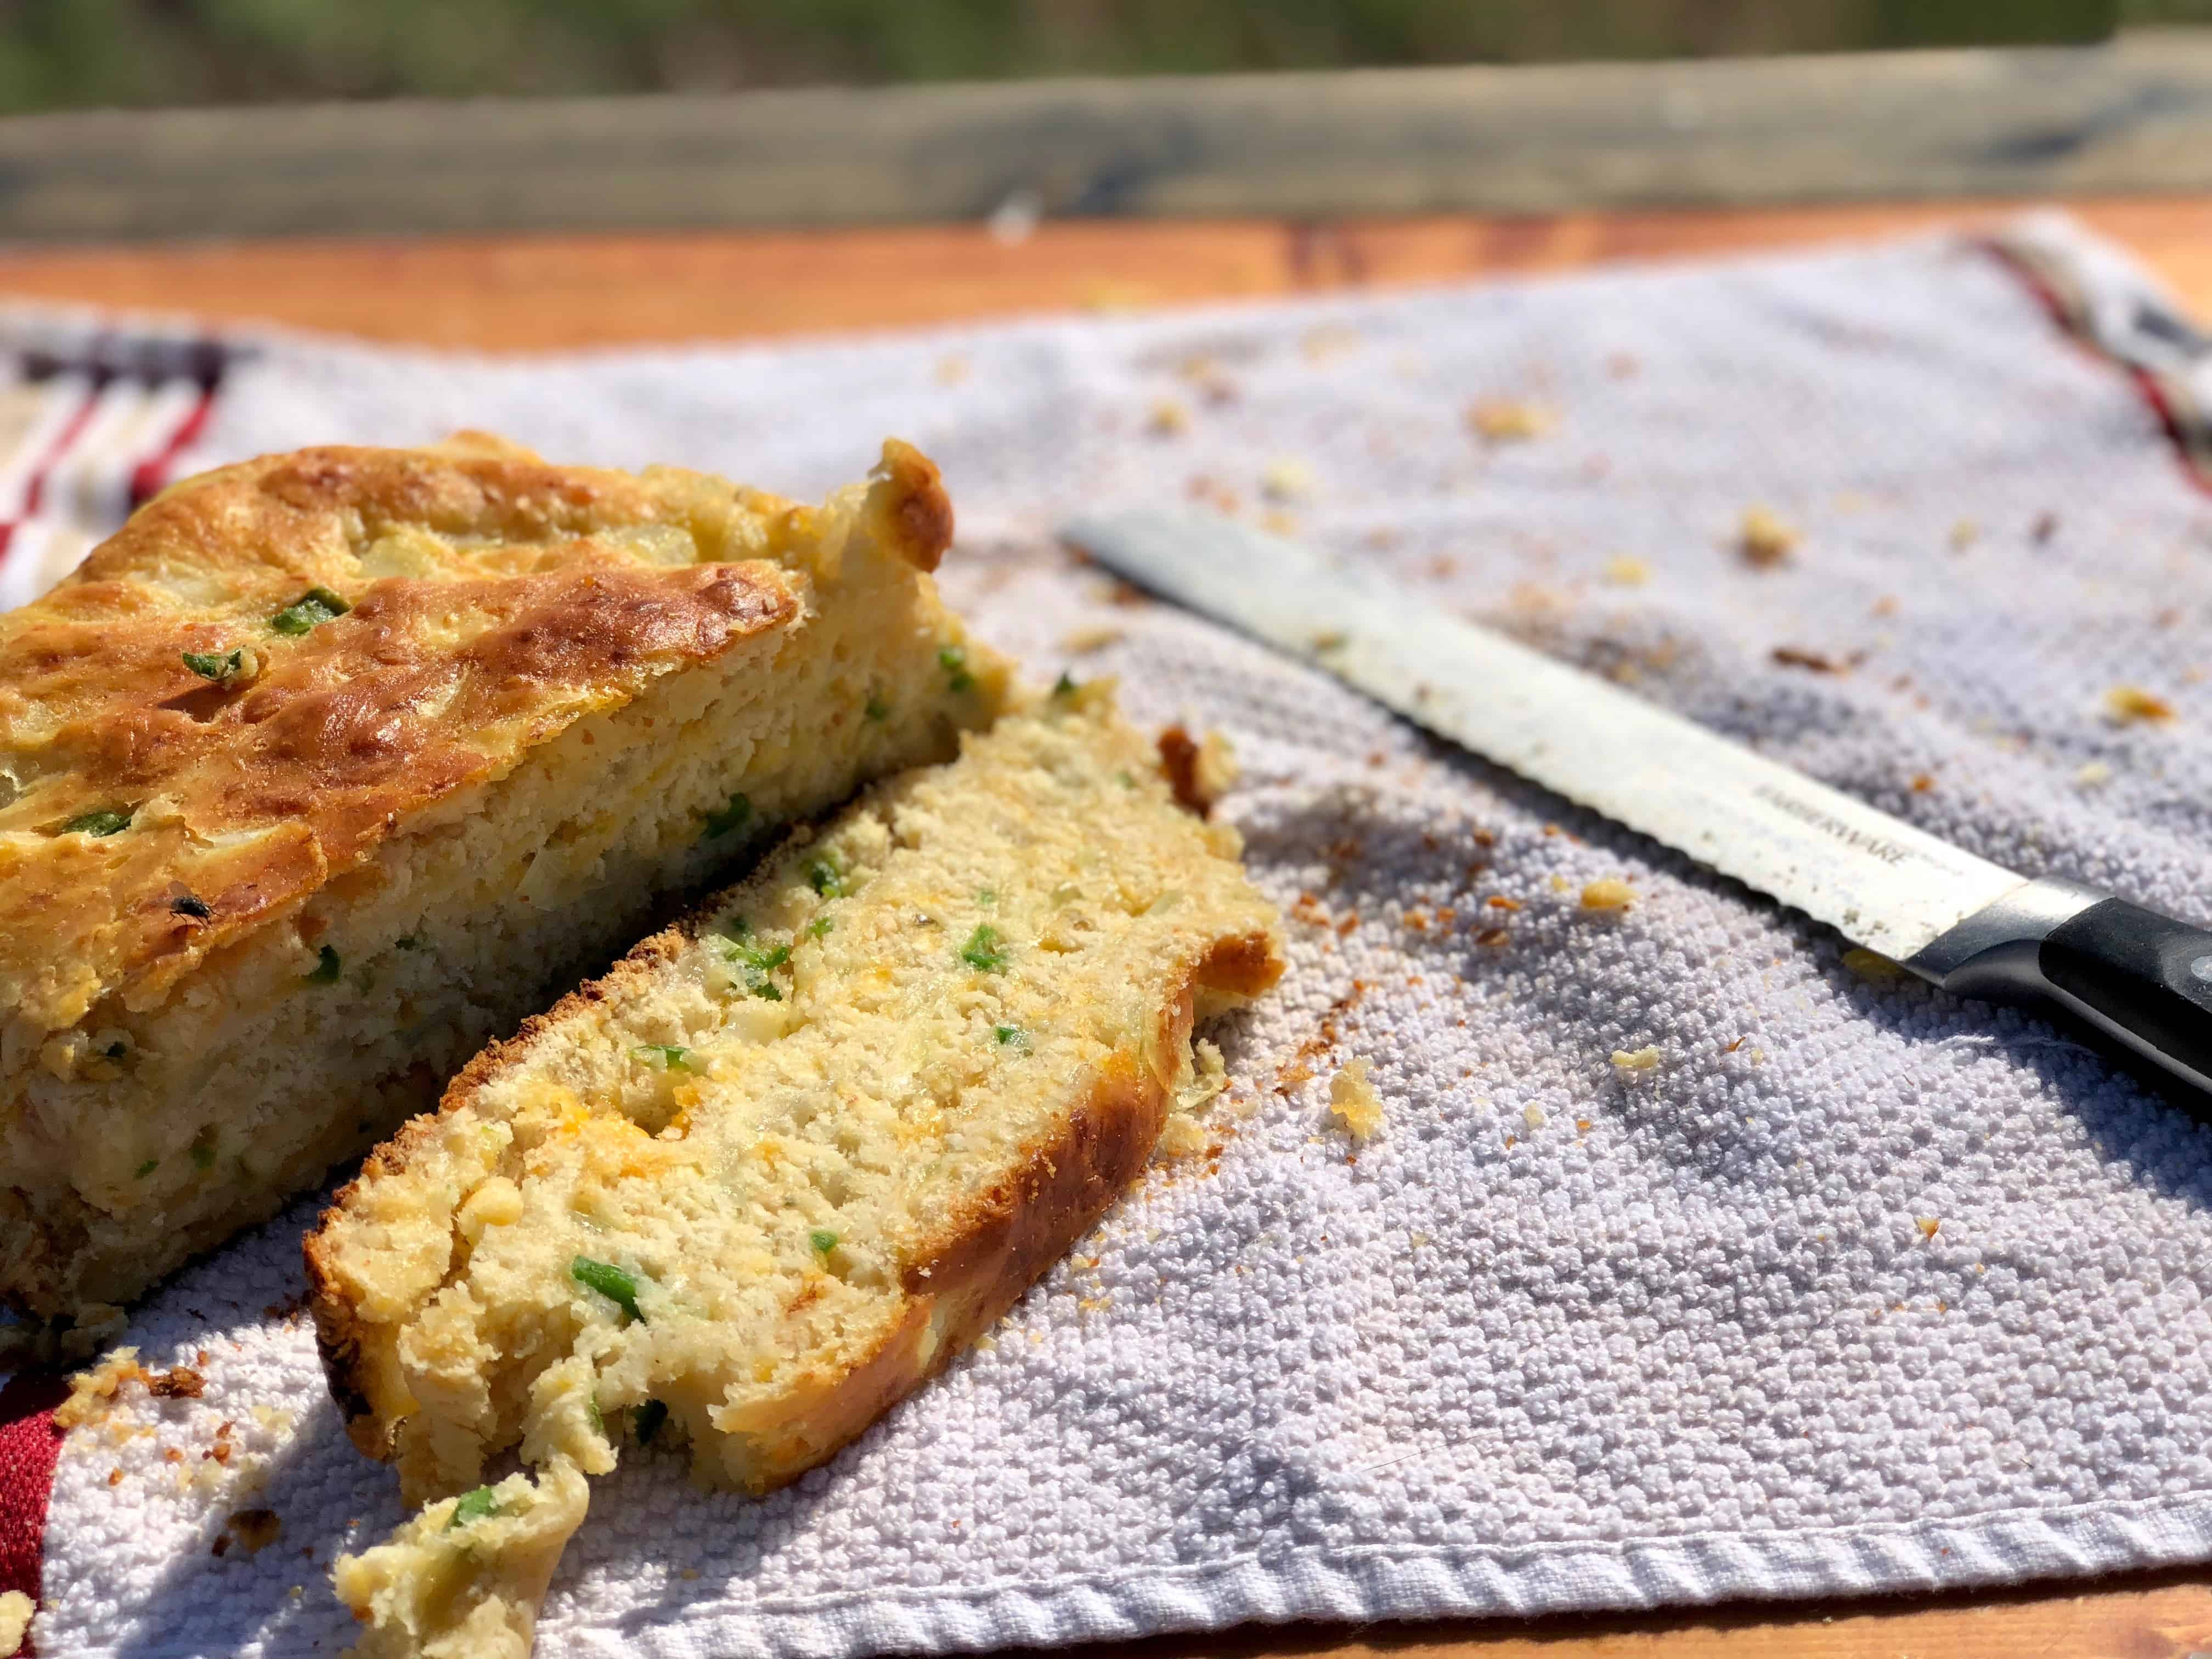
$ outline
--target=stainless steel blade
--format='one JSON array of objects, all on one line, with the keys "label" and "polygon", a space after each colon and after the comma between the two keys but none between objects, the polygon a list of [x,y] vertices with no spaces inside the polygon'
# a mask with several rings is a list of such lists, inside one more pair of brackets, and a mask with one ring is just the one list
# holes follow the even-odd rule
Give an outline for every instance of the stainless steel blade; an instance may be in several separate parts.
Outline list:
[{"label": "stainless steel blade", "polygon": [[1322,666],[1407,717],[1606,817],[1650,836],[1898,960],[1916,956],[1957,923],[2029,885],[2021,878],[1638,697],[1489,630],[1442,614],[1407,592],[1325,560],[1310,550],[1213,514],[1143,510],[1078,520],[1064,537],[1128,579]]}]

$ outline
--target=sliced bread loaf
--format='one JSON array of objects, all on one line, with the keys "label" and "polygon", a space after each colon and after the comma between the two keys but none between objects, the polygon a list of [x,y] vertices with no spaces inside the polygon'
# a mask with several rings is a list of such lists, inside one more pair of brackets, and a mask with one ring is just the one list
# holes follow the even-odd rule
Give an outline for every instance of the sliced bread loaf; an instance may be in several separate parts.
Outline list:
[{"label": "sliced bread loaf", "polygon": [[483,1045],[637,938],[667,892],[702,881],[769,826],[824,810],[872,775],[953,753],[956,731],[996,712],[1004,670],[965,641],[928,576],[950,541],[951,511],[934,466],[905,445],[889,444],[872,477],[812,509],[693,472],[555,467],[498,441],[470,437],[430,450],[323,449],[267,458],[185,481],[146,507],[45,599],[0,617],[0,1304],[55,1322],[94,1320],[394,1130]]},{"label": "sliced bread loaf", "polygon": [[[750,878],[471,1064],[443,1103],[375,1154],[306,1243],[325,1361],[358,1444],[398,1462],[405,1493],[431,1506],[389,1543],[340,1563],[339,1592],[372,1627],[362,1654],[474,1655],[525,1651],[548,1559],[584,1515],[584,1473],[611,1469],[625,1431],[684,1437],[707,1482],[763,1492],[824,1460],[996,1319],[1093,1222],[1143,1167],[1193,1066],[1192,1022],[1263,991],[1281,972],[1276,915],[1243,876],[1235,833],[1179,809],[1154,754],[1097,686],[1062,692],[963,741],[960,759],[883,783],[817,834],[799,833]],[[478,1488],[491,1455],[514,1446],[542,1472]]]}]

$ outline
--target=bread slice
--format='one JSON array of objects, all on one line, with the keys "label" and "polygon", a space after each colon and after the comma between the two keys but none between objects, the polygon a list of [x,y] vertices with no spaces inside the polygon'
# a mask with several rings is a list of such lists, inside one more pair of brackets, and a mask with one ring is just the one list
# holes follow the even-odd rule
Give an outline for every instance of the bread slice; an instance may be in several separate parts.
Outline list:
[{"label": "bread slice", "polygon": [[[547,1558],[583,1517],[583,1473],[608,1471],[623,1437],[687,1438],[698,1478],[760,1493],[823,1461],[1000,1316],[1134,1178],[1153,1151],[1178,1086],[1193,1082],[1192,1022],[1262,992],[1281,972],[1277,916],[1237,864],[1237,837],[1178,808],[1155,755],[1096,685],[1059,694],[963,741],[959,760],[884,782],[817,834],[799,831],[751,878],[472,1063],[442,1105],[374,1155],[306,1243],[324,1361],[357,1444],[397,1462],[410,1501],[437,1500],[391,1542],[339,1565],[339,1592],[372,1626],[362,1654],[524,1652]],[[514,1446],[544,1473],[476,1490],[493,1455]]]},{"label": "bread slice", "polygon": [[186,481],[144,507],[48,597],[0,618],[0,1302],[41,1319],[94,1319],[394,1130],[482,1046],[638,938],[670,890],[701,884],[768,826],[823,811],[874,775],[954,753],[956,728],[994,715],[1006,676],[941,606],[928,574],[950,541],[951,510],[933,465],[894,442],[870,480],[812,509],[693,472],[556,467],[495,440],[468,437],[433,450],[319,449],[263,459]]}]

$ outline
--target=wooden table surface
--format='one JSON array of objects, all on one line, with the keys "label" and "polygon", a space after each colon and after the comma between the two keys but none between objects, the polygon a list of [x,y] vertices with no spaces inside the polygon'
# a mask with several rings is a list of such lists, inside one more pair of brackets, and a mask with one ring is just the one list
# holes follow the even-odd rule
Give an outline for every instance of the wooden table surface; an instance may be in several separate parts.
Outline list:
[{"label": "wooden table surface", "polygon": [[[1057,310],[1113,308],[1568,269],[1606,261],[1728,254],[1988,222],[2014,209],[1981,202],[1777,210],[1562,214],[1510,220],[1464,216],[1323,223],[1103,222],[1046,225],[1023,240],[1000,240],[978,226],[822,232],[384,240],[0,252],[0,294],[240,322],[269,321],[386,340],[501,350],[769,336],[817,330],[908,325]],[[2173,1659],[2212,1651],[2212,1571],[2195,1570],[2057,1589],[1810,1605],[1738,1606],[1689,1614],[1368,1626],[1261,1626],[1090,1650],[1082,1659],[1160,1659],[1196,1654],[1250,1659]],[[2212,316],[2212,198],[2108,199],[2072,204],[2087,223],[2130,246],[2201,317]]]}]

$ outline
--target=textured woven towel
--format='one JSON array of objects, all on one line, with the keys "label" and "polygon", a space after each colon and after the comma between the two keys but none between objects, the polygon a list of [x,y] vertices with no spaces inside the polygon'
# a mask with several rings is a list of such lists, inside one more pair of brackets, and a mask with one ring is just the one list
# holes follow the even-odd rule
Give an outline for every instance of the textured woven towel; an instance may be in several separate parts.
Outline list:
[{"label": "textured woven towel", "polygon": [[[1076,507],[1198,496],[1296,528],[1999,861],[2096,883],[2201,921],[2212,828],[2212,517],[2137,381],[2186,388],[2191,340],[2124,261],[2046,222],[2008,264],[1957,240],[1403,295],[783,346],[490,362],[263,337],[149,379],[142,423],[51,489],[6,577],[67,557],[59,519],[119,511],[134,471],[334,439],[413,442],[466,423],[506,431],[560,459],[686,461],[802,494],[847,478],[895,431],[943,461],[963,515],[950,593],[1038,675],[1117,673],[1135,713],[1225,730],[1243,764],[1225,811],[1290,921],[1294,964],[1279,994],[1220,1034],[1237,1085],[1217,1111],[1218,1154],[1158,1169],[975,1353],[798,1487],[761,1503],[692,1492],[673,1453],[638,1453],[599,1488],[546,1609],[544,1653],[848,1656],[1067,1640],[1273,1619],[1538,1611],[1974,1583],[2212,1558],[2212,1135],[2046,1026],[1847,967],[1838,939],[1395,721],[1340,688],[1184,615],[1137,603],[1053,549],[1048,527]],[[326,1565],[400,1518],[393,1479],[348,1447],[294,1305],[305,1203],[166,1286],[131,1322],[146,1362],[204,1376],[198,1398],[147,1399],[69,1437],[53,1483],[37,1636],[50,1655],[331,1654],[347,1638]],[[0,343],[49,355],[47,439],[112,332],[17,314]],[[1328,1079],[1352,1057],[1371,1060],[1385,1126],[1357,1146],[1331,1124]],[[1739,545],[1754,505],[1797,533],[1785,558],[1762,568]],[[1584,909],[1586,883],[1630,882],[1626,913]]]}]

